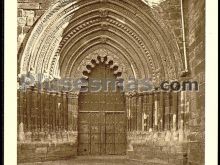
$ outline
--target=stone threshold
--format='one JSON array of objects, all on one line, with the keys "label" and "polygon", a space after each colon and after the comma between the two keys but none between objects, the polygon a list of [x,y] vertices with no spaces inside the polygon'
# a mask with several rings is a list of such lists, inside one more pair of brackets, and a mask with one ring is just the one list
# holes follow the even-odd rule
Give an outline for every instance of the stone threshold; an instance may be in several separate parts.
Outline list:
[{"label": "stone threshold", "polygon": [[78,156],[74,159],[77,160],[127,160],[129,159],[127,155],[99,155],[97,156]]},{"label": "stone threshold", "polygon": [[163,161],[159,159],[145,160],[131,159],[127,159],[130,161],[141,163],[143,165],[175,165],[173,164],[168,163],[170,162]]},{"label": "stone threshold", "polygon": [[137,165],[175,165],[164,161],[158,160],[160,159],[145,160],[129,159],[127,155],[123,156],[120,156],[110,155],[108,156],[78,156],[72,159],[64,160],[53,161],[45,162],[26,163],[17,164],[20,165],[39,165],[43,164],[48,165],[57,164],[61,165],[62,164],[67,164],[65,163],[64,162],[75,162],[79,163],[79,162],[83,163],[91,161],[90,162],[104,163],[106,161],[112,162],[114,165],[114,162],[118,162],[115,164],[119,164],[117,163],[123,161],[129,162],[129,164]]}]

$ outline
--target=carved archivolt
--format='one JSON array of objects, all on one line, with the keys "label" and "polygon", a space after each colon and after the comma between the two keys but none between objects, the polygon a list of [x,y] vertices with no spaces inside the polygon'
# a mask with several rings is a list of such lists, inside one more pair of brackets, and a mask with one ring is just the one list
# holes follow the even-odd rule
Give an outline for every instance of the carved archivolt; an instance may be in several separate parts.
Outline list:
[{"label": "carved archivolt", "polygon": [[54,69],[58,69],[57,71],[50,72],[50,65],[59,64],[57,63],[58,57],[54,58],[56,55],[54,50],[57,50],[60,42],[62,39],[62,34],[73,14],[77,9],[74,5],[76,3],[71,0],[67,0],[63,1],[60,0],[55,2],[48,10],[39,20],[36,24],[32,31],[20,56],[19,61],[20,66],[19,71],[20,74],[25,74],[31,70],[36,74],[40,73],[45,74],[52,74],[46,76],[51,76],[55,78],[59,77],[58,68],[57,66],[54,66]]},{"label": "carved archivolt", "polygon": [[[129,61],[133,70],[137,69],[136,73],[141,73],[141,78],[151,77],[156,84],[162,79],[175,79],[178,77],[177,68],[182,68],[182,64],[180,51],[175,46],[175,38],[170,35],[165,33],[169,33],[162,21],[151,11],[147,12],[142,8],[138,9],[140,5],[146,7],[142,1],[130,1],[124,0],[118,1],[102,0],[86,1],[66,0],[57,0],[39,20],[33,29],[28,39],[24,48],[19,56],[19,74],[30,72],[30,70],[36,74],[43,73],[52,78],[57,78],[62,77],[59,72],[66,73],[65,69],[73,69],[68,65],[75,65],[75,57],[77,50],[68,53],[68,50],[74,45],[72,45],[83,32],[87,31],[85,37],[90,36],[89,40],[94,39],[94,32],[89,28],[98,27],[94,30],[101,29],[102,33],[112,34],[112,36],[101,34],[95,37],[108,36],[100,40],[98,44],[104,44],[108,42],[107,40],[114,41],[116,37],[120,37],[125,43],[114,42],[115,45],[110,45],[121,49],[125,48],[128,52],[123,59],[133,59]],[[126,69],[127,65],[116,55],[104,49],[99,49],[86,57],[78,66],[77,78],[85,76],[83,72],[90,73],[89,66],[94,68],[96,63],[90,62],[93,60],[98,63],[97,57],[107,57],[106,63],[114,62],[111,67],[117,66],[118,69],[114,71],[115,74],[122,73],[122,78],[126,79]],[[91,46],[89,41],[80,45],[80,48],[86,49]],[[101,6],[100,3],[103,3],[103,7],[97,8],[97,5]],[[129,46],[134,51],[130,53]],[[86,10],[89,6],[92,10]],[[134,9],[137,9],[136,13],[133,13]],[[66,61],[61,64],[60,61]],[[74,73],[77,67],[74,67]],[[108,7],[104,6],[108,3]]]},{"label": "carved archivolt", "polygon": [[[121,79],[122,79],[126,80],[128,77],[126,69],[126,67],[122,61],[114,54],[108,50],[106,49],[98,49],[91,54],[86,57],[80,64],[77,70],[78,70],[78,75],[77,73],[76,78],[83,78],[87,79],[89,77],[83,73],[85,72],[90,73],[91,71],[88,66],[89,66],[92,68],[93,68],[98,64],[101,62],[106,64],[107,65],[111,63],[110,68],[112,69],[116,67],[116,70],[114,70],[114,74],[117,75],[119,74],[117,73],[121,73],[121,75],[116,78]],[[94,61],[95,63],[91,62]],[[99,59],[100,57],[100,61]]]}]

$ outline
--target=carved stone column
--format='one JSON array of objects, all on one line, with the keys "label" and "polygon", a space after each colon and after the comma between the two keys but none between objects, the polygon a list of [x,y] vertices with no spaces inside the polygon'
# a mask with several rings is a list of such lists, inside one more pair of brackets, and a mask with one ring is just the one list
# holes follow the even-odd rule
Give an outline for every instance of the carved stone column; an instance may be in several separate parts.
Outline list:
[{"label": "carved stone column", "polygon": [[[132,110],[134,109],[132,109],[134,105],[131,104],[133,104],[133,100],[132,100],[133,98],[136,94],[136,92],[128,92],[125,94],[126,98],[126,109],[127,113],[126,111],[127,115],[127,131],[128,131],[127,135],[130,135],[133,130],[132,129],[132,121],[131,123],[132,115]],[[127,153],[132,152],[133,152],[133,146],[131,136],[128,136],[127,139]]]},{"label": "carved stone column", "polygon": [[126,107],[127,121],[127,131],[130,132],[131,130],[130,120],[131,114],[131,107],[130,103],[131,105],[131,100],[130,93],[127,93],[125,94],[126,98]]},{"label": "carved stone column", "polygon": [[172,125],[173,131],[176,131],[177,129],[178,117],[177,119],[178,113],[178,106],[177,101],[178,97],[177,99],[177,93],[172,93],[172,112],[173,116],[172,117],[173,121],[172,119],[173,123]]},{"label": "carved stone column", "polygon": [[75,143],[77,138],[77,132],[78,128],[77,130],[78,124],[77,126],[78,116],[78,106],[79,92],[70,92],[68,95],[68,129],[69,141]]},{"label": "carved stone column", "polygon": [[154,116],[153,112],[154,106],[154,99],[153,94],[149,94],[149,104],[148,108],[149,122],[149,132],[152,132],[153,130],[153,124]]},{"label": "carved stone column", "polygon": [[37,87],[35,86],[33,90],[33,111],[32,111],[34,115],[33,118],[34,122],[33,123],[33,135],[34,141],[38,141],[39,140],[40,124],[40,112],[41,110],[39,106],[40,104],[40,94]]},{"label": "carved stone column", "polygon": [[79,108],[78,110],[79,105],[78,107],[79,103],[79,92],[77,92],[73,94],[73,129],[74,131],[78,131],[78,123],[77,125],[78,121],[78,112]]},{"label": "carved stone column", "polygon": [[18,135],[18,140],[22,142],[23,141],[25,140],[24,125],[22,122],[19,124]]},{"label": "carved stone column", "polygon": [[138,94],[137,103],[137,129],[138,131],[142,131],[142,130],[143,116],[142,118],[143,114],[143,94],[141,93]]},{"label": "carved stone column", "polygon": [[158,101],[159,103],[158,98],[158,93],[155,92],[154,95],[154,130],[157,131],[158,129],[158,115],[159,111],[158,110],[159,108]]},{"label": "carved stone column", "polygon": [[18,105],[17,103],[18,107],[18,139],[19,141],[23,141],[25,140],[24,127],[24,122],[23,117],[24,111],[24,107],[26,107],[26,105],[24,105],[23,99],[25,95],[24,91],[22,90],[18,90],[17,93],[18,97],[17,95],[18,99]]},{"label": "carved stone column", "polygon": [[124,95],[126,95],[126,104],[127,110],[128,126],[128,131],[132,131],[137,130],[137,92],[133,91],[134,92],[128,92]]},{"label": "carved stone column", "polygon": [[52,114],[52,132],[55,132],[56,130],[56,94],[57,93],[53,92],[51,94],[52,101],[51,99],[52,103],[51,101],[52,105],[51,106],[52,108],[51,110]]},{"label": "carved stone column", "polygon": [[180,102],[181,106],[181,109],[180,122],[179,136],[179,140],[181,143],[184,139],[184,120],[185,106],[185,92],[183,91],[182,90],[180,94],[181,104]]},{"label": "carved stone column", "polygon": [[164,131],[165,121],[164,123],[165,119],[165,114],[164,99],[164,93],[162,92],[160,92],[160,120],[159,118],[160,124],[159,123],[160,127],[160,131]]},{"label": "carved stone column", "polygon": [[68,131],[68,93],[64,92],[62,92],[62,110],[64,114],[64,122],[63,120],[64,124],[64,127],[65,131]]},{"label": "carved stone column", "polygon": [[27,123],[27,131],[25,132],[31,132],[31,114],[32,100],[32,91],[30,87],[28,87],[27,90],[27,114],[26,115],[27,121],[26,125]]},{"label": "carved stone column", "polygon": [[44,141],[45,139],[45,126],[46,122],[45,118],[46,119],[45,107],[45,103],[46,99],[45,96],[45,92],[46,91],[42,90],[40,92],[40,101],[39,99],[40,103],[40,108],[39,106],[40,114],[40,128],[39,137],[40,141]]},{"label": "carved stone column", "polygon": [[147,102],[146,104],[147,99],[147,95],[145,94],[143,94],[143,106],[142,104],[143,108],[142,123],[142,131],[146,131],[147,129]]},{"label": "carved stone column", "polygon": [[167,92],[165,94],[164,92],[165,98],[165,128],[166,132],[168,130],[170,130],[170,94],[171,93]]}]

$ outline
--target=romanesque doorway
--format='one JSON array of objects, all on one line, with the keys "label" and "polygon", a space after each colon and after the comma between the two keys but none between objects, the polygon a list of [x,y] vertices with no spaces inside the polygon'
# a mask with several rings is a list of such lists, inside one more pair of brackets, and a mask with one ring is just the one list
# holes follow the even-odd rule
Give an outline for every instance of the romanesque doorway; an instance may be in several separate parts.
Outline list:
[{"label": "romanesque doorway", "polygon": [[[79,111],[78,130],[79,134],[78,139],[78,155],[124,155],[126,152],[126,120],[125,99],[124,94],[119,87],[113,85],[116,79],[117,75],[114,75],[114,69],[118,68],[110,68],[111,63],[107,65],[105,64],[105,60],[102,62],[100,58],[98,63],[94,68],[90,68],[91,72],[88,75],[88,92],[84,90],[87,87],[82,87],[83,90],[80,93],[79,98]],[[95,92],[94,91],[98,89],[97,86],[97,81],[94,85],[94,79],[100,82],[102,88]],[[106,87],[106,82],[108,84]]]}]

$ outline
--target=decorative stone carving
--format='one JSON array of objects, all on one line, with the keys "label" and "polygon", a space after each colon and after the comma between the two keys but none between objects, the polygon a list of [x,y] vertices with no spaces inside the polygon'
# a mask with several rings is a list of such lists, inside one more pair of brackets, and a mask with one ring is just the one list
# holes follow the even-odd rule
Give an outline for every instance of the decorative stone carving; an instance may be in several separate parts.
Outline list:
[{"label": "decorative stone carving", "polygon": [[132,144],[132,140],[128,140],[127,152],[130,152],[134,151],[133,145]]},{"label": "decorative stone carving", "polygon": [[158,139],[158,132],[155,132],[153,136],[153,141],[157,141]]},{"label": "decorative stone carving", "polygon": [[184,140],[184,131],[180,129],[179,132],[179,142],[183,142]]},{"label": "decorative stone carving", "polygon": [[166,134],[165,140],[166,142],[170,142],[171,140],[171,138],[172,136],[170,131],[167,131]]},{"label": "decorative stone carving", "polygon": [[178,141],[179,139],[179,135],[177,131],[174,131],[172,135],[173,142],[174,141]]},{"label": "decorative stone carving", "polygon": [[41,142],[44,142],[45,140],[45,132],[40,132],[39,134],[39,138]]},{"label": "decorative stone carving", "polygon": [[107,42],[107,38],[105,36],[101,36],[100,39],[102,44],[105,44]]},{"label": "decorative stone carving", "polygon": [[100,14],[101,19],[102,18],[106,18],[108,15],[108,11],[105,9],[101,9],[99,10]]},{"label": "decorative stone carving", "polygon": [[68,137],[69,142],[74,143],[72,144],[76,143],[77,139],[77,136],[78,132],[70,131],[68,132],[69,138]]},{"label": "decorative stone carving", "polygon": [[130,97],[130,98],[138,95],[138,92],[134,91],[130,91],[132,92],[127,92],[124,94],[128,97]]},{"label": "decorative stone carving", "polygon": [[27,132],[25,133],[26,141],[27,142],[29,142],[29,144],[32,140],[32,133],[31,132]]},{"label": "decorative stone carving", "polygon": [[104,62],[104,58],[108,58],[107,59],[105,62],[105,64],[109,64],[112,60],[113,64],[109,67],[112,69],[115,67],[118,67],[118,69],[114,71],[114,74],[123,73],[121,74],[125,73],[125,66],[119,58],[111,52],[109,50],[105,49],[98,49],[84,59],[79,66],[77,70],[79,71],[79,73],[76,77],[78,78],[82,78],[83,77],[87,79],[89,77],[83,74],[83,72],[91,73],[89,72],[91,72],[88,68],[87,66],[91,66],[89,67],[94,68],[95,66],[95,64],[91,62],[94,61],[98,64],[100,63],[98,59],[99,57],[101,60],[101,62]]},{"label": "decorative stone carving", "polygon": [[26,17],[18,17],[17,20],[18,25],[22,26],[23,28],[25,26],[26,22],[27,22]]},{"label": "decorative stone carving", "polygon": [[68,135],[67,131],[63,131],[65,132],[62,132],[62,136],[63,142],[67,142],[68,140]]},{"label": "decorative stone carving", "polygon": [[57,142],[60,143],[62,142],[62,136],[60,131],[57,131],[56,134]]},{"label": "decorative stone carving", "polygon": [[47,141],[51,142],[52,141],[52,137],[50,133],[46,132],[45,134],[47,139]]},{"label": "decorative stone carving", "polygon": [[51,140],[53,143],[57,143],[56,133],[54,132],[52,132],[51,135]]},{"label": "decorative stone carving", "polygon": [[80,92],[81,91],[70,91],[69,95],[68,93],[68,98],[71,99],[78,99]]}]

